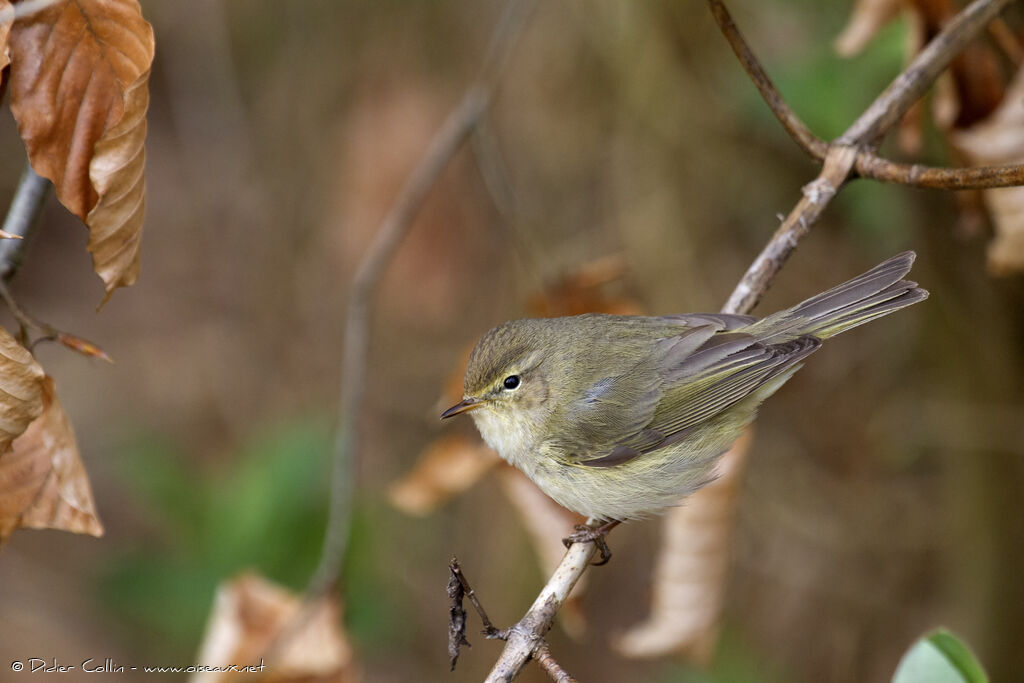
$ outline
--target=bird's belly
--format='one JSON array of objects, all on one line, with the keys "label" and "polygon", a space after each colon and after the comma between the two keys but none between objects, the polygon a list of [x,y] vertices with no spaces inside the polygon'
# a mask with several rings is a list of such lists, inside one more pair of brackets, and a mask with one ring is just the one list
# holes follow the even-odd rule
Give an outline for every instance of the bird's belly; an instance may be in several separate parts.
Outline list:
[{"label": "bird's belly", "polygon": [[638,459],[615,467],[593,467],[545,458],[530,461],[519,466],[543,491],[561,505],[586,516],[604,520],[622,520],[642,518],[679,504],[682,499],[691,494],[714,477],[714,463],[725,448],[717,447],[712,451],[695,451],[681,447],[677,453],[666,452],[658,461]]}]

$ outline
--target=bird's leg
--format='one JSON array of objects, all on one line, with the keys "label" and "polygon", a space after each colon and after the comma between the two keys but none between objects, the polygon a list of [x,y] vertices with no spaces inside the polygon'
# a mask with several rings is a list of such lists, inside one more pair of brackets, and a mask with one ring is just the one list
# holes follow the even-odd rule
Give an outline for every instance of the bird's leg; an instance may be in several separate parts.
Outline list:
[{"label": "bird's leg", "polygon": [[575,525],[575,532],[562,540],[567,549],[575,543],[593,542],[601,555],[600,561],[593,563],[594,567],[606,564],[610,559],[612,554],[605,540],[605,536],[614,528],[620,524],[620,520],[612,520],[599,526]]}]

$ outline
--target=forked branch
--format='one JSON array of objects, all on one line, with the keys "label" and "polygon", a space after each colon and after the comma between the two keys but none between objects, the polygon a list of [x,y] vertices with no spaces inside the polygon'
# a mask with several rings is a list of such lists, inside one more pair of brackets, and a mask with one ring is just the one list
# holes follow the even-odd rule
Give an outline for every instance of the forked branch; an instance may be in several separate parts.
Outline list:
[{"label": "forked branch", "polygon": [[[1024,184],[1024,164],[961,168],[945,168],[896,162],[883,158],[872,149],[871,134],[884,134],[927,89],[952,59],[986,22],[1008,4],[1009,0],[994,2],[976,2],[965,10],[921,53],[864,114],[837,142],[866,145],[857,150],[854,169],[858,177],[931,189],[962,190],[1007,187]],[[830,145],[816,136],[788,105],[776,88],[733,20],[725,5],[719,0],[709,0],[710,9],[725,38],[769,108],[793,140],[810,156],[819,161],[824,161]],[[894,107],[882,127],[880,123],[872,123],[879,114],[887,112],[889,107]]]}]

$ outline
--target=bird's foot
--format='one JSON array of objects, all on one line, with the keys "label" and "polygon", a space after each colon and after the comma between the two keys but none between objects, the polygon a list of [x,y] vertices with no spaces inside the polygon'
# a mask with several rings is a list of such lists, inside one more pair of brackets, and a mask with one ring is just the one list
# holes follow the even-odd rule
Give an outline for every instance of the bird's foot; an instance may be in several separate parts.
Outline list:
[{"label": "bird's foot", "polygon": [[620,523],[617,519],[597,527],[579,524],[574,526],[575,532],[562,540],[567,549],[576,543],[593,543],[600,553],[600,560],[593,563],[593,566],[600,566],[606,564],[611,558],[612,554],[605,539],[608,532]]}]

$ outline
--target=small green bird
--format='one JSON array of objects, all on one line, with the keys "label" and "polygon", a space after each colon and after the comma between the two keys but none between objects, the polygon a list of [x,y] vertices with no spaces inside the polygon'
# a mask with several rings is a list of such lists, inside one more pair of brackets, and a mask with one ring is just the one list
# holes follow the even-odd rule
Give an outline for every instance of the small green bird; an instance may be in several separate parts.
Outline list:
[{"label": "small green bird", "polygon": [[788,309],[763,318],[722,314],[687,314],[655,317],[594,314],[548,319],[526,319],[507,322],[487,332],[472,351],[465,376],[463,401],[442,413],[442,419],[469,411],[485,441],[505,459],[530,477],[544,492],[566,508],[608,522],[641,517],[675,504],[714,478],[714,464],[755,417],[758,406],[782,386],[821,345],[822,340],[925,299],[929,293],[903,278],[910,270],[916,254],[905,251],[860,276]]}]

